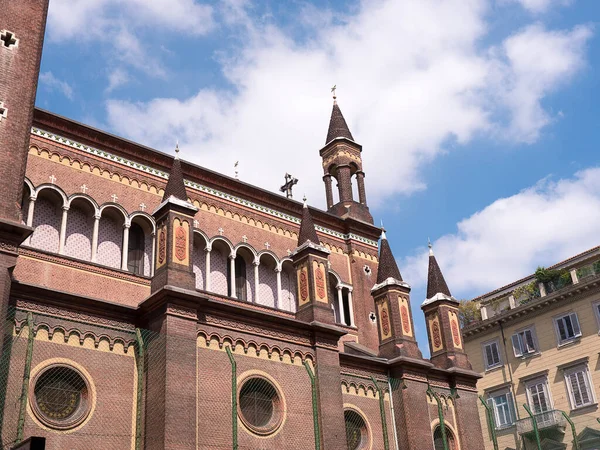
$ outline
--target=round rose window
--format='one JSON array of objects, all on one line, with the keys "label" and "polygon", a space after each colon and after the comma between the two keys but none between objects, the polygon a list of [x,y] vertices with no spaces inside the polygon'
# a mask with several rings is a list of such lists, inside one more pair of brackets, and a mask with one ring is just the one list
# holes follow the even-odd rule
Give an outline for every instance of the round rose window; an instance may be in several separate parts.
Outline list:
[{"label": "round rose window", "polygon": [[365,421],[362,416],[353,410],[345,410],[344,415],[346,428],[347,448],[350,450],[361,450],[367,448],[368,440],[368,430]]},{"label": "round rose window", "polygon": [[243,384],[239,392],[239,399],[238,412],[244,424],[252,431],[258,434],[269,434],[275,431],[281,423],[283,417],[282,402],[277,390],[267,379],[260,377],[254,377],[246,380]]},{"label": "round rose window", "polygon": [[35,379],[32,400],[33,411],[40,420],[49,427],[60,429],[68,429],[77,426],[86,418],[90,411],[89,386],[83,375],[77,370],[71,367],[62,365],[53,365],[40,372]]}]

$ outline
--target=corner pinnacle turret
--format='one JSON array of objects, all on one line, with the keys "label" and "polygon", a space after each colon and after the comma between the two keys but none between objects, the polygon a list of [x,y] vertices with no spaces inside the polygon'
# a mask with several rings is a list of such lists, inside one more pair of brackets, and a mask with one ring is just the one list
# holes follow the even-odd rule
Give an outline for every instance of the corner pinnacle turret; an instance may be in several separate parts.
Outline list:
[{"label": "corner pinnacle turret", "polygon": [[180,200],[187,201],[188,198],[183,177],[183,173],[179,156],[179,147],[177,142],[175,152],[176,152],[172,167],[164,193],[163,198],[163,202],[172,196]]},{"label": "corner pinnacle turret", "polygon": [[380,249],[378,270],[377,275],[377,284],[381,283],[390,278],[400,281],[403,281],[396,261],[393,255],[384,230],[382,230]]},{"label": "corner pinnacle turret", "polygon": [[433,252],[431,243],[429,243],[429,262],[428,273],[427,296],[425,303],[432,302],[440,297],[444,297],[447,299],[453,299],[449,289]]},{"label": "corner pinnacle turret", "polygon": [[307,242],[311,242],[315,245],[320,245],[319,240],[311,214],[306,201],[306,196],[304,202],[301,222],[300,229],[298,237],[298,248]]}]

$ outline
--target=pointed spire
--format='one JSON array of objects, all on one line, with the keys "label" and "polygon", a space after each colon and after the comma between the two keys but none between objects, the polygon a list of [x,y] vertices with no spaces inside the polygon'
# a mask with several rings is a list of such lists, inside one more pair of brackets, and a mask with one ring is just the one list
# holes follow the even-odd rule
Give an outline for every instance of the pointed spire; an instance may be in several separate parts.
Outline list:
[{"label": "pointed spire", "polygon": [[187,201],[187,194],[184,183],[181,162],[179,158],[179,147],[177,142],[175,150],[175,156],[163,197],[163,201],[167,200],[169,197],[173,196],[181,200]]},{"label": "pointed spire", "polygon": [[306,201],[306,195],[304,199],[303,211],[298,239],[298,246],[300,246],[306,242],[309,241],[316,245],[320,245],[320,244],[312,217]]},{"label": "pointed spire", "polygon": [[377,278],[377,284],[382,283],[390,277],[399,281],[403,281],[396,261],[394,257],[386,236],[385,230],[382,222],[382,231],[379,256],[379,260]]},{"label": "pointed spire", "polygon": [[326,140],[326,144],[336,138],[341,137],[347,138],[351,140],[354,140],[340,109],[337,103],[335,92],[335,86],[333,89],[334,95],[333,99],[334,99],[332,112],[327,136]]},{"label": "pointed spire", "polygon": [[443,294],[451,298],[451,294],[437,261],[433,253],[431,242],[429,242],[429,261],[428,274],[427,295],[427,299],[431,299],[438,294]]}]

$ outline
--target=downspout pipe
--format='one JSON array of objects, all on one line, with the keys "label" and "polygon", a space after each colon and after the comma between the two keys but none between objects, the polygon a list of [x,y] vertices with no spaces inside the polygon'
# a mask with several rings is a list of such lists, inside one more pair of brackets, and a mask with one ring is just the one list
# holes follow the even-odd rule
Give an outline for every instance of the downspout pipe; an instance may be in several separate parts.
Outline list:
[{"label": "downspout pipe", "polygon": [[533,430],[535,434],[536,442],[538,450],[542,450],[542,448],[538,429],[536,420],[531,410],[527,404],[523,404],[523,406],[526,411],[530,417],[532,421],[533,426]]},{"label": "downspout pipe", "polygon": [[230,346],[226,346],[226,351],[228,355],[232,368],[232,432],[233,450],[238,450],[238,434],[237,430],[238,426],[237,419],[237,365],[232,353]]},{"label": "downspout pipe", "polygon": [[499,450],[497,439],[495,427],[495,422],[493,419],[493,415],[492,411],[490,407],[485,400],[483,396],[478,396],[481,402],[485,408],[491,435],[494,447],[494,450]]},{"label": "downspout pipe", "polygon": [[439,396],[432,390],[430,385],[428,385],[427,393],[436,400],[438,407],[438,414],[440,426],[442,436],[443,450],[449,450],[446,434],[445,422],[444,419],[443,408]]},{"label": "downspout pipe", "polygon": [[140,450],[142,445],[142,418],[143,396],[143,384],[145,363],[144,340],[140,329],[136,327],[136,340],[138,353],[137,368],[137,398],[136,427],[135,450]]},{"label": "downspout pipe", "polygon": [[316,377],[306,359],[304,365],[309,376],[311,384],[312,396],[313,420],[314,434],[315,446],[315,450],[321,450],[320,434],[320,430],[318,414],[318,407],[316,385]]},{"label": "downspout pipe", "polygon": [[28,397],[32,359],[34,339],[34,332],[33,325],[34,327],[33,315],[30,311],[27,314],[28,338],[26,356],[23,379],[18,423],[17,432],[16,443],[20,443],[23,439],[24,431],[25,417]]},{"label": "downspout pipe", "polygon": [[575,426],[573,422],[570,417],[566,414],[566,412],[561,410],[560,412],[561,412],[564,417],[570,425],[573,436],[573,444],[574,442],[573,450],[580,450],[579,442],[578,439]]},{"label": "downspout pipe", "polygon": [[[379,403],[381,416],[383,436],[384,446],[384,450],[389,450],[389,440],[388,436],[386,416],[385,411],[384,394],[377,382],[373,376],[371,376],[371,379],[379,396]],[[391,398],[391,391],[390,396]]]},{"label": "downspout pipe", "polygon": [[395,450],[399,450],[399,446],[398,439],[396,424],[395,415],[395,411],[392,392],[392,384],[391,386],[389,371],[388,374],[388,385],[389,395],[391,414],[391,419],[392,423],[394,440],[395,446]]}]

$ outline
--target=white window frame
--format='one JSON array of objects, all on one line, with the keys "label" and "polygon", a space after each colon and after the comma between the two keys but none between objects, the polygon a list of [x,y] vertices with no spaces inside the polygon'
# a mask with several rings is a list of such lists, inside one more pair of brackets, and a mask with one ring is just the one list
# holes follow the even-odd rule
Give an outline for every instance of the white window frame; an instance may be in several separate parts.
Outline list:
[{"label": "white window frame", "polygon": [[[505,429],[515,425],[516,421],[516,414],[514,400],[512,393],[509,388],[505,388],[495,391],[489,392],[487,397],[488,405],[492,408],[494,419],[495,429],[500,430]],[[506,396],[506,403],[508,410],[509,421],[505,424],[499,424],[499,416],[497,406],[494,399],[502,396]]]},{"label": "white window frame", "polygon": [[[500,341],[498,337],[489,341],[482,343],[482,349],[484,365],[486,371],[491,370],[504,365],[500,348]],[[495,344],[496,346],[498,358],[498,362],[489,366],[488,362],[486,348]]]},{"label": "white window frame", "polygon": [[[518,330],[511,336],[511,340],[514,356],[518,358],[525,358],[539,353],[539,345],[538,343],[534,325],[532,325]],[[533,347],[530,344],[524,336],[529,333]]]},{"label": "white window frame", "polygon": [[600,335],[600,301],[597,301],[592,304],[593,306],[593,307],[599,330],[598,334]]},{"label": "white window frame", "polygon": [[[596,404],[596,399],[593,385],[589,371],[589,367],[587,363],[583,363],[563,369],[563,373],[570,404],[572,410],[583,408]],[[588,394],[589,402],[581,405],[576,405],[570,376],[576,373],[583,373],[583,381]]]},{"label": "white window frame", "polygon": [[[532,411],[534,415],[554,410],[553,400],[551,394],[547,376],[542,376],[527,381],[526,386],[527,402]],[[543,384],[543,389],[548,409],[545,411],[539,412],[535,411],[534,403],[532,397],[531,390],[531,386]]]},{"label": "white window frame", "polygon": [[[554,317],[554,323],[555,331],[558,343],[560,345],[575,341],[581,337],[582,333],[580,323],[576,312],[571,311]],[[574,334],[572,337],[567,336],[564,340],[561,337],[559,323],[562,323],[566,332],[566,323],[565,318],[568,317],[571,322],[571,328],[573,328]]]}]

